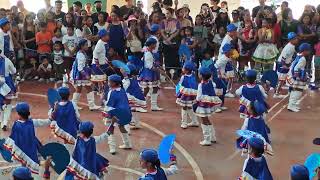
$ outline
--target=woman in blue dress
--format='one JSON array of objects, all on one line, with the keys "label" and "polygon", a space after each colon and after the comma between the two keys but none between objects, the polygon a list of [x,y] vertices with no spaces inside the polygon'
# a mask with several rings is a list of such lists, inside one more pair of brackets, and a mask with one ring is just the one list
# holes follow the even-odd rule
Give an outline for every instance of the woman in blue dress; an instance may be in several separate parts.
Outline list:
[{"label": "woman in blue dress", "polygon": [[103,172],[107,172],[107,168],[109,165],[109,161],[105,158],[99,154],[98,154],[96,149],[96,145],[104,141],[108,136],[110,132],[106,132],[99,136],[92,136],[93,132],[94,125],[89,121],[83,121],[79,126],[79,131],[80,133],[76,140],[76,142],[72,156],[68,166],[67,167],[67,171],[66,175],[65,180],[73,180],[75,175],[79,179],[98,180],[103,179]]},{"label": "woman in blue dress", "polygon": [[212,123],[210,122],[209,117],[214,113],[216,109],[221,103],[221,101],[215,92],[215,84],[211,79],[212,73],[209,68],[203,67],[199,68],[199,72],[201,76],[201,81],[198,86],[196,101],[196,102],[193,106],[194,113],[201,118],[202,123],[201,126],[204,140],[200,142],[200,145],[207,146],[211,145],[211,144],[216,142],[215,130]]},{"label": "woman in blue dress", "polygon": [[52,111],[51,115],[51,119],[53,120],[50,125],[50,127],[55,135],[63,140],[65,145],[74,145],[77,137],[77,132],[79,129],[80,120],[79,122],[80,115],[77,108],[76,107],[73,103],[73,102],[69,100],[70,91],[69,88],[65,87],[61,87],[57,90],[61,98],[61,100],[57,103]]},{"label": "woman in blue dress", "polygon": [[138,179],[141,180],[167,180],[167,176],[170,176],[178,173],[178,169],[176,165],[176,160],[174,156],[174,158],[170,158],[171,162],[170,164],[171,164],[169,168],[161,168],[160,160],[159,160],[157,151],[153,149],[144,149],[140,154],[140,167],[147,170],[147,173],[143,176]]},{"label": "woman in blue dress", "polygon": [[160,82],[159,70],[160,70],[158,65],[156,63],[156,59],[153,53],[155,49],[157,44],[157,40],[153,38],[148,38],[145,44],[147,48],[143,56],[144,66],[140,74],[139,78],[140,82],[140,86],[144,89],[144,96],[146,97],[149,91],[152,90],[151,97],[151,110],[154,111],[161,111],[164,109],[159,107],[158,106],[158,93]]},{"label": "woman in blue dress", "polygon": [[[103,112],[105,124],[109,126],[115,122],[118,121],[114,114],[109,111],[111,111],[116,109],[117,110],[123,111],[129,115],[131,116],[131,110],[128,99],[127,94],[123,87],[121,76],[114,74],[108,77],[108,85],[109,87],[108,92],[104,93],[107,94],[107,95],[105,103],[105,107]],[[131,149],[132,145],[131,140],[127,131],[124,125],[118,125],[121,135],[123,141],[123,145],[119,146],[120,149]],[[111,154],[115,154],[116,152],[116,143],[115,136],[114,134],[110,134],[108,138],[109,150]]]},{"label": "woman in blue dress", "polygon": [[97,110],[101,108],[101,107],[96,105],[94,101],[94,93],[91,87],[92,83],[90,79],[91,70],[90,69],[88,63],[88,58],[86,54],[86,52],[88,49],[88,45],[87,40],[83,39],[81,39],[78,44],[78,51],[70,73],[71,77],[70,79],[76,90],[76,91],[73,96],[73,101],[77,106],[83,86],[87,91],[87,97],[88,105],[90,110]]},{"label": "woman in blue dress", "polygon": [[[195,126],[195,127],[199,126],[199,121],[198,123],[197,117],[194,113],[192,109],[193,104],[196,102],[197,90],[197,81],[194,72],[196,68],[195,69],[195,65],[192,61],[188,60],[190,61],[186,61],[183,67],[183,74],[180,79],[179,83],[181,86],[178,92],[177,91],[177,96],[176,103],[181,106],[181,128],[185,129],[189,126]],[[192,122],[188,123],[188,116],[190,117],[191,121]]]},{"label": "woman in blue dress", "polygon": [[123,32],[128,29],[125,26],[124,22],[120,21],[120,12],[118,11],[114,11],[110,13],[111,19],[111,23],[108,25],[107,30],[109,31],[110,37],[109,44],[111,49],[112,48],[123,58],[121,59],[126,59],[124,58],[125,50],[125,42],[126,34]]}]

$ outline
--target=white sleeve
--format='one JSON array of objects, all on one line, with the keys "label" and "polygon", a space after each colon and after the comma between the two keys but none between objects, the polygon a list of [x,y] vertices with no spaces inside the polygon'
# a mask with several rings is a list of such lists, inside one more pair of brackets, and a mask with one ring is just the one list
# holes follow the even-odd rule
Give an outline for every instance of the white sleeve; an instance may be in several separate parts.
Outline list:
[{"label": "white sleeve", "polygon": [[86,65],[86,58],[84,54],[82,53],[78,53],[77,55],[78,67],[78,71],[82,71]]},{"label": "white sleeve", "polygon": [[32,119],[34,126],[35,127],[49,126],[51,123],[52,122],[48,119]]},{"label": "white sleeve", "polygon": [[146,52],[144,55],[144,64],[145,68],[152,69],[154,61],[154,60],[153,56],[151,52]]},{"label": "white sleeve", "polygon": [[179,84],[183,84],[182,83],[184,79],[184,76],[181,76],[179,83]]},{"label": "white sleeve", "polygon": [[5,61],[7,65],[8,69],[8,73],[12,75],[15,74],[16,74],[17,71],[14,65],[11,60],[10,61],[7,57],[5,60]]},{"label": "white sleeve", "polygon": [[269,97],[268,96],[267,93],[266,93],[264,88],[262,87],[264,86],[259,85],[258,84],[260,91],[264,97],[265,98]]},{"label": "white sleeve", "polygon": [[248,126],[248,120],[250,119],[246,118],[243,123],[243,124],[241,128],[241,130],[247,130]]},{"label": "white sleeve", "polygon": [[74,108],[77,119],[80,119],[80,114],[78,110],[77,105],[72,101],[73,108]]},{"label": "white sleeve", "polygon": [[104,132],[104,133],[98,136],[94,136],[96,143],[97,144],[101,143],[102,142],[108,138],[109,136],[110,135],[106,132]]},{"label": "white sleeve", "polygon": [[82,38],[83,37],[83,33],[80,29],[76,29],[75,34],[77,38]]},{"label": "white sleeve", "polygon": [[202,85],[203,84],[199,83],[198,88],[196,99],[196,100],[200,100],[200,99],[202,95]]},{"label": "white sleeve", "polygon": [[178,167],[175,165],[170,165],[170,167],[168,168],[162,168],[164,171],[166,175],[166,176],[170,176],[173,175],[178,174]]},{"label": "white sleeve", "polygon": [[130,79],[126,78],[122,80],[123,86],[123,87],[126,91],[127,89],[130,85]]},{"label": "white sleeve", "polygon": [[227,62],[228,61],[223,60],[225,59],[220,59],[216,62],[219,72],[220,70],[221,75],[224,75],[225,74],[225,70]]},{"label": "white sleeve", "polygon": [[304,70],[306,65],[306,59],[303,57],[302,56],[303,59],[299,61],[297,65],[295,66],[294,71]]},{"label": "white sleeve", "polygon": [[95,47],[93,51],[93,59],[92,63],[94,64],[96,60],[97,61],[99,62],[99,58],[101,53],[103,53],[104,49],[104,46],[99,42],[98,42]]},{"label": "white sleeve", "polygon": [[235,92],[237,96],[241,96],[242,94],[243,84],[242,86],[238,88]]},{"label": "white sleeve", "polygon": [[67,35],[64,35],[62,39],[62,44],[66,44],[67,42]]}]

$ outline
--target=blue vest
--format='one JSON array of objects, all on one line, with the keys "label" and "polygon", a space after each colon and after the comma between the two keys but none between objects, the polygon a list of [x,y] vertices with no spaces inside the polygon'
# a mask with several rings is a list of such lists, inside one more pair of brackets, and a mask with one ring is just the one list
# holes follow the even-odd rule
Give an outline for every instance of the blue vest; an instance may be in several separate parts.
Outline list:
[{"label": "blue vest", "polygon": [[126,109],[130,110],[131,109],[129,105],[129,103],[126,92],[125,91],[122,87],[120,90],[121,91],[113,90],[112,91],[108,100],[107,105],[108,107],[112,107],[116,109]]},{"label": "blue vest", "polygon": [[72,154],[73,159],[86,169],[93,173],[97,175],[99,174],[98,170],[96,167],[96,143],[94,138],[92,137],[87,141],[79,137],[77,138],[77,142],[74,149],[73,156]]},{"label": "blue vest", "polygon": [[155,174],[147,174],[143,177],[140,177],[139,180],[167,180],[167,178],[163,169],[161,168],[157,168],[157,173]]},{"label": "blue vest", "polygon": [[257,159],[251,158],[248,159],[246,166],[244,171],[246,172],[256,179],[261,180],[273,180],[273,178],[268,168],[267,163],[264,156],[262,156],[261,159],[261,161],[257,161]]},{"label": "blue vest", "polygon": [[213,83],[210,79],[208,82],[204,83],[202,83],[202,94],[205,95],[212,96],[216,96],[215,91],[213,84]]},{"label": "blue vest", "polygon": [[185,87],[183,88],[197,89],[197,82],[194,74],[190,75],[192,76],[184,76],[183,83],[182,81],[181,86]]},{"label": "blue vest", "polygon": [[250,88],[245,85],[246,86],[243,86],[242,92],[242,96],[251,101],[251,102],[255,102],[253,101],[258,100],[260,102],[264,102],[264,98],[262,94],[258,85],[256,85],[252,88]]},{"label": "blue vest", "polygon": [[79,129],[79,122],[77,119],[76,115],[72,102],[68,101],[66,105],[63,106],[58,104],[58,108],[55,110],[55,114],[57,125],[62,129],[71,135],[75,138],[76,138],[78,129]]},{"label": "blue vest", "polygon": [[127,93],[131,95],[140,100],[146,101],[145,100],[145,99],[144,95],[141,90],[137,79],[135,78],[130,78],[130,84],[126,91],[127,91]]},{"label": "blue vest", "polygon": [[248,130],[261,134],[265,139],[267,143],[270,143],[268,135],[268,128],[266,124],[265,123],[264,119],[260,116],[261,117],[257,118],[252,117],[248,119],[248,125],[247,130]]}]

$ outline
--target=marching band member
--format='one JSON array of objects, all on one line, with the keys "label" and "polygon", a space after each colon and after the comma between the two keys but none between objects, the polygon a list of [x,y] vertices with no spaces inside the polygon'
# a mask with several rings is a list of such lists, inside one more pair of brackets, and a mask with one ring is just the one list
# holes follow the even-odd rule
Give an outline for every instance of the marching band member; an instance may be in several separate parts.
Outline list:
[{"label": "marching band member", "polygon": [[[183,67],[183,74],[179,82],[180,85],[181,83],[181,87],[177,95],[176,103],[181,106],[181,128],[185,129],[189,126],[199,126],[199,123],[197,117],[194,113],[192,109],[192,107],[196,100],[197,92],[197,81],[195,76],[193,72],[195,69],[195,64],[191,61],[186,61]],[[189,124],[187,120],[189,115],[191,121]]]},{"label": "marching band member", "polygon": [[24,102],[21,102],[16,105],[16,109],[19,119],[14,122],[10,136],[5,140],[4,146],[7,150],[11,152],[13,158],[18,161],[24,166],[28,167],[33,173],[38,174],[39,170],[40,163],[38,157],[38,151],[41,144],[36,136],[35,131],[35,127],[45,126],[49,126],[51,122],[49,119],[44,120],[38,119],[34,119],[30,118],[30,108],[28,104]]},{"label": "marching band member", "polygon": [[10,31],[10,23],[8,19],[6,18],[1,18],[0,21],[0,48],[1,52],[0,54],[5,56],[10,59],[13,60],[14,56],[14,48],[12,39]]},{"label": "marching band member", "polygon": [[293,60],[294,56],[296,52],[295,49],[299,42],[299,39],[296,33],[292,32],[291,31],[288,35],[288,40],[289,40],[288,44],[284,47],[278,59],[277,64],[278,84],[275,94],[274,93],[274,98],[282,98],[285,96],[280,94],[282,86],[284,85],[287,79],[288,74],[290,66]]},{"label": "marching band member", "polygon": [[140,81],[140,86],[144,89],[144,93],[145,97],[146,97],[149,91],[152,90],[151,97],[151,110],[154,111],[161,111],[164,109],[159,107],[158,106],[158,99],[160,80],[159,71],[159,67],[156,63],[156,59],[153,52],[155,49],[157,45],[157,40],[153,38],[148,38],[145,44],[147,48],[147,49],[144,53],[143,59],[144,61],[144,67],[141,72],[139,77]]},{"label": "marching band member", "polygon": [[[126,93],[123,87],[121,76],[114,74],[108,77],[108,81],[109,91],[104,94],[107,94],[107,98],[105,104],[105,108],[103,113],[105,116],[105,122],[107,126],[113,123],[113,121],[116,121],[116,117],[109,113],[111,110],[118,109],[123,110],[131,114],[131,109],[129,105],[129,101]],[[130,138],[128,132],[125,127],[125,126],[119,124],[119,128],[123,142],[123,145],[119,146],[120,149],[131,149],[132,147],[131,139]],[[110,153],[114,155],[116,152],[116,143],[115,136],[113,133],[109,135],[108,139],[109,149]]]},{"label": "marching band member", "polygon": [[213,124],[210,122],[209,117],[214,113],[216,109],[221,103],[221,101],[217,95],[216,97],[215,88],[215,84],[211,79],[212,73],[209,68],[205,67],[200,67],[199,72],[201,76],[201,81],[198,86],[196,99],[196,103],[193,106],[194,113],[201,118],[202,122],[201,126],[203,134],[204,140],[200,142],[200,145],[204,146],[208,146],[216,142],[215,130]]},{"label": "marching band member", "polygon": [[257,72],[254,70],[247,70],[245,73],[247,80],[247,84],[243,85],[238,89],[237,88],[236,93],[239,97],[240,95],[240,101],[239,99],[240,105],[239,110],[240,114],[240,118],[244,119],[248,117],[250,115],[248,111],[249,108],[251,103],[257,100],[265,105],[267,110],[267,105],[265,102],[267,95],[265,92],[264,88],[260,85],[256,84],[256,82]]},{"label": "marching band member", "polygon": [[72,101],[78,106],[77,104],[80,98],[83,86],[87,91],[87,97],[88,105],[90,110],[97,110],[101,108],[101,107],[96,105],[94,101],[95,101],[94,97],[94,93],[92,90],[91,86],[92,84],[90,80],[90,69],[87,63],[87,57],[86,52],[88,49],[88,45],[87,40],[83,39],[81,39],[78,44],[78,48],[79,50],[77,53],[76,58],[73,64],[72,69],[70,73],[72,83],[76,89],[76,91],[73,95],[73,99]]},{"label": "marching band member", "polygon": [[290,67],[289,74],[289,78],[288,80],[291,87],[292,88],[290,93],[288,107],[286,108],[290,111],[295,112],[299,112],[300,110],[299,104],[299,100],[301,97],[307,83],[308,77],[306,76],[308,76],[305,70],[307,62],[306,55],[307,57],[310,53],[312,49],[311,45],[307,43],[302,43],[299,47],[299,53],[296,58],[292,63]]}]

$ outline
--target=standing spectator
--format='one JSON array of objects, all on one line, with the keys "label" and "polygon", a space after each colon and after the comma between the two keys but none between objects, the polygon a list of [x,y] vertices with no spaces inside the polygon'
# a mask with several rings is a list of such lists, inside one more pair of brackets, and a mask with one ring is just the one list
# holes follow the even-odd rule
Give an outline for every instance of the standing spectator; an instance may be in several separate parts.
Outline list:
[{"label": "standing spectator", "polygon": [[47,31],[51,33],[52,37],[54,35],[54,31],[56,28],[56,23],[54,19],[54,13],[50,11],[48,13],[47,11],[46,17],[47,27]]},{"label": "standing spectator", "polygon": [[[216,19],[215,18],[215,22],[216,28],[217,30],[221,28],[219,27],[224,27],[226,30],[226,27],[230,24],[230,20],[227,12],[223,9],[221,9]],[[236,27],[238,28],[237,25]]]},{"label": "standing spectator", "polygon": [[130,11],[133,11],[134,6],[135,8],[133,1],[134,0],[124,0],[126,1],[126,5],[121,6],[120,9],[120,16],[124,18],[126,20],[129,16]]},{"label": "standing spectator", "polygon": [[192,27],[192,24],[190,20],[186,18],[185,19],[184,8],[181,8],[176,11],[177,20],[179,21],[180,25],[181,28],[188,27]]},{"label": "standing spectator", "polygon": [[75,36],[74,31],[74,27],[72,26],[68,26],[67,29],[67,34],[63,36],[62,45],[63,43],[64,49],[64,66],[68,73],[69,72],[70,72],[74,59],[76,53],[76,49],[78,42],[78,38]]},{"label": "standing spectator", "polygon": [[196,60],[198,60],[197,63],[202,59],[202,53],[207,47],[208,32],[206,27],[203,24],[203,20],[201,15],[197,15],[195,19],[195,25],[193,31],[194,29],[194,36],[198,43],[198,46],[195,51]]},{"label": "standing spectator", "polygon": [[171,7],[166,10],[166,19],[163,20],[161,33],[163,40],[163,46],[164,60],[166,68],[168,71],[167,67],[170,68],[174,68],[179,67],[179,60],[177,51],[178,51],[177,37],[179,33],[180,28],[180,24],[178,20],[174,18],[174,11]]},{"label": "standing spectator", "polygon": [[213,41],[214,53],[216,55],[218,55],[219,51],[219,49],[226,34],[226,28],[224,26],[220,26],[218,29],[217,33],[215,34],[212,43]]},{"label": "standing spectator", "polygon": [[201,5],[200,15],[201,15],[203,20],[203,24],[206,28],[207,26],[208,32],[211,32],[211,30],[213,26],[214,21],[214,17],[212,12],[207,3],[205,3]]},{"label": "standing spectator", "polygon": [[83,8],[80,12],[80,16],[84,18],[88,17],[87,11],[84,9]]},{"label": "standing spectator", "polygon": [[62,11],[62,1],[60,0],[56,0],[55,3],[55,9],[54,7],[55,12],[54,10],[55,15],[54,19],[57,21],[61,20],[59,21],[64,22],[65,17],[65,13],[63,12]]},{"label": "standing spectator", "polygon": [[73,9],[75,17],[79,17],[81,15],[82,3],[79,1],[77,1],[73,3]]},{"label": "standing spectator", "polygon": [[193,20],[191,15],[190,14],[190,9],[188,4],[184,4],[182,8],[184,9],[184,17],[189,20],[191,21],[192,26],[194,26]]},{"label": "standing spectator", "polygon": [[225,9],[228,13],[228,10],[229,12],[228,5],[227,1],[223,1],[220,3],[221,9]]},{"label": "standing spectator", "polygon": [[99,12],[98,15],[98,23],[97,21],[94,25],[98,30],[99,31],[102,29],[107,29],[108,23],[106,21],[105,16],[103,12]]},{"label": "standing spectator", "polygon": [[289,32],[291,32],[298,33],[299,21],[298,21],[294,19],[293,18],[292,10],[289,8],[287,8],[283,10],[282,14],[282,18],[276,26],[280,26],[281,34],[281,43],[283,47],[288,41],[287,37]]},{"label": "standing spectator", "polygon": [[125,36],[126,38],[124,31],[126,28],[124,22],[120,21],[120,13],[117,11],[115,11],[111,13],[111,23],[109,24],[107,29],[108,29],[110,34],[110,38],[109,42],[110,48],[113,48],[124,60],[125,46]]},{"label": "standing spectator", "polygon": [[132,15],[128,17],[128,24],[129,32],[127,36],[127,43],[128,51],[128,55],[132,55],[139,58],[140,60],[143,55],[142,52],[142,45],[143,33],[141,29],[142,28],[139,28],[138,20]]},{"label": "standing spectator", "polygon": [[62,27],[61,26],[62,35],[66,35],[67,33],[67,27],[70,26],[74,26],[74,22],[75,23],[73,15],[71,13],[67,13],[65,16],[64,23]]},{"label": "standing spectator", "polygon": [[40,32],[36,33],[36,42],[38,47],[37,50],[40,55],[41,56],[45,54],[47,54],[51,53],[51,47],[52,33],[48,32],[47,29],[47,24],[42,22],[40,24]]},{"label": "standing spectator", "polygon": [[210,0],[211,4],[212,5],[210,9],[211,9],[213,15],[213,19],[214,21],[217,17],[219,13],[221,8],[220,9],[219,4],[220,0]]},{"label": "standing spectator", "polygon": [[232,22],[231,23],[235,25],[238,29],[238,30],[241,29],[240,13],[238,10],[233,10],[232,13]]},{"label": "standing spectator", "polygon": [[55,10],[55,9],[51,4],[50,0],[44,0],[46,8],[45,6],[45,9],[47,13],[49,12],[53,12],[54,14]]},{"label": "standing spectator", "polygon": [[65,68],[63,64],[64,60],[63,59],[62,42],[61,41],[57,41],[54,43],[53,50],[53,66],[55,74],[55,76],[56,80],[61,81],[63,77],[63,74],[65,74]]},{"label": "standing spectator", "polygon": [[56,28],[54,31],[54,34],[52,38],[52,43],[55,44],[55,42],[62,42],[62,40],[63,36],[60,28]]},{"label": "standing spectator", "polygon": [[25,10],[24,4],[22,0],[18,0],[20,1],[17,1],[17,6],[20,12],[21,12],[26,16],[29,12],[26,8]]},{"label": "standing spectator", "polygon": [[311,14],[307,14],[305,13],[301,16],[300,21],[300,25],[298,28],[298,32],[300,39],[300,43],[308,43],[312,45],[314,45],[316,41],[317,43],[316,32],[316,26],[312,24],[312,18],[313,18]]},{"label": "standing spectator", "polygon": [[279,23],[283,18],[283,14],[284,10],[289,8],[289,3],[287,1],[283,1],[281,4],[280,9],[281,7],[281,11],[277,14],[277,19]]},{"label": "standing spectator", "polygon": [[98,18],[100,12],[101,13],[104,15],[104,19],[107,20],[108,16],[108,13],[107,13],[103,11],[102,10],[102,1],[98,0],[94,2],[94,4],[96,12],[92,14],[93,22],[96,23],[98,22]]},{"label": "standing spectator", "polygon": [[86,3],[85,8],[86,11],[88,16],[91,16],[93,14],[92,11],[92,4],[90,3]]},{"label": "standing spectator", "polygon": [[6,9],[2,8],[0,8],[0,19],[6,17]]},{"label": "standing spectator", "polygon": [[268,9],[272,11],[272,8],[271,7],[266,5],[265,2],[267,0],[259,0],[259,6],[254,7],[252,11],[252,18],[254,21],[257,16],[258,15],[262,13],[263,13],[264,9]]}]

